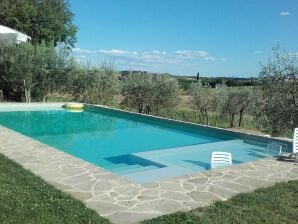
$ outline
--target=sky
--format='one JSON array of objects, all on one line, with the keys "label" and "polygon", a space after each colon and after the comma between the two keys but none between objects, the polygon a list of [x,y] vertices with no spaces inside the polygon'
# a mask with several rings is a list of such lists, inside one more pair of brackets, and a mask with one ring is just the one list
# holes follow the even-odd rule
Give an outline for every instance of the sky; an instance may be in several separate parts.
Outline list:
[{"label": "sky", "polygon": [[71,9],[74,14],[74,23],[78,26],[77,41],[73,49],[73,55],[80,64],[99,66],[102,62],[111,63],[118,70],[138,70],[161,73],[168,73],[176,75],[196,75],[199,71],[201,76],[224,76],[243,77],[258,76],[261,66],[266,64],[268,58],[272,53],[272,48],[278,44],[287,52],[298,55],[298,0],[84,0],[69,0]]}]

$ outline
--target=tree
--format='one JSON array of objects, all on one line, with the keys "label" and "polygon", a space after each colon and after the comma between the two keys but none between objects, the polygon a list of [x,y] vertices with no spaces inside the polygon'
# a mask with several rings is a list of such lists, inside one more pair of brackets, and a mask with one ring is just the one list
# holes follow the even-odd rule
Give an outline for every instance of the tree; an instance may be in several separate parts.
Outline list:
[{"label": "tree", "polygon": [[[11,73],[11,68],[14,64],[14,57],[16,49],[15,47],[4,42],[0,41],[0,90],[4,91],[3,92],[3,95],[7,97],[11,97],[17,95],[16,92],[18,92],[18,88],[17,81],[18,81]],[[15,100],[14,97],[13,100]]]},{"label": "tree", "polygon": [[82,101],[87,103],[100,104],[112,104],[115,98],[119,91],[119,81],[117,77],[117,72],[113,68],[113,67],[109,65],[104,64],[98,69],[94,68],[90,69],[82,68],[77,69],[73,75],[73,94],[77,100]]},{"label": "tree", "polygon": [[199,81],[200,75],[199,71],[197,74],[197,79],[196,77],[197,80],[197,84]]},{"label": "tree", "polygon": [[[152,108],[156,114],[162,109],[173,108],[177,105],[178,101],[179,89],[179,85],[177,79],[171,77],[167,75],[163,74],[164,75],[157,75],[153,76],[153,104]],[[151,111],[147,111],[148,115]]]},{"label": "tree", "polygon": [[203,87],[201,83],[192,83],[189,92],[192,97],[192,101],[193,103],[200,112],[202,115],[203,119],[203,123],[209,125],[209,119],[208,112],[214,110],[216,101],[215,102],[214,90],[211,88],[207,87]]},{"label": "tree", "polygon": [[130,108],[135,109],[140,113],[143,113],[147,108],[147,114],[153,104],[153,96],[154,88],[153,84],[152,77],[151,75],[146,75],[138,73],[130,73],[124,78],[123,83],[122,90],[122,94],[124,97],[123,102],[122,100],[122,105]]},{"label": "tree", "polygon": [[231,88],[226,88],[227,92],[224,92],[220,95],[222,96],[221,107],[221,112],[224,114],[228,114],[230,122],[230,127],[234,127],[234,123],[235,117],[239,110],[238,99],[238,93],[237,89]]},{"label": "tree", "polygon": [[56,72],[60,69],[59,66],[64,69],[65,67],[63,64],[59,63],[57,51],[52,47],[43,42],[40,44],[23,43],[16,45],[12,45],[0,44],[0,65],[1,77],[0,75],[1,84],[0,88],[8,89],[12,89],[16,92],[21,92],[24,96],[25,102],[30,103],[31,99],[32,91],[38,91],[44,98],[50,90],[50,87],[57,85]]},{"label": "tree", "polygon": [[243,121],[244,113],[248,108],[251,104],[251,102],[253,98],[252,89],[246,88],[239,88],[238,91],[238,102],[237,102],[239,109],[239,118],[238,127],[241,127]]},{"label": "tree", "polygon": [[40,43],[44,40],[46,43],[50,43],[54,42],[55,46],[59,42],[63,42],[73,47],[76,40],[76,36],[77,27],[73,23],[73,14],[70,9],[69,3],[64,0],[42,0],[44,1],[36,0],[0,0],[0,18],[1,24],[25,33],[31,37],[33,43]]},{"label": "tree", "polygon": [[37,79],[39,84],[37,85],[38,95],[42,95],[43,101],[45,103],[47,96],[50,92],[55,91],[61,92],[61,91],[67,84],[67,76],[71,76],[70,72],[68,73],[70,62],[73,59],[69,55],[69,49],[64,45],[58,45],[55,49],[52,44],[52,46],[47,47],[41,44],[38,48],[40,52],[38,64],[37,68],[39,68],[39,73]]},{"label": "tree", "polygon": [[144,112],[148,114],[152,112],[158,113],[159,110],[168,108],[175,107],[177,103],[179,88],[178,82],[177,80],[166,75],[157,75],[137,73],[129,73],[123,81],[122,94],[124,98],[122,102],[122,105],[130,108],[135,109],[140,113]]},{"label": "tree", "polygon": [[259,78],[260,78],[262,102],[260,105],[259,115],[264,115],[266,119],[262,119],[263,123],[267,130],[273,134],[277,134],[291,130],[298,126],[298,61],[296,57],[287,53],[281,53],[279,50],[279,45],[273,49],[273,55],[269,59],[268,63],[261,70]]}]

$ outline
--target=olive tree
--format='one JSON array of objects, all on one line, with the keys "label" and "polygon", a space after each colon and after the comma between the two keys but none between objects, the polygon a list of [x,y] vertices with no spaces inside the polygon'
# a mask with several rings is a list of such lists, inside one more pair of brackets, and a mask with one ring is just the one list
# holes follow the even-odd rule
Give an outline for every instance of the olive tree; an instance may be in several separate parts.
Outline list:
[{"label": "olive tree", "polygon": [[192,103],[196,106],[194,107],[199,110],[203,118],[203,123],[208,125],[209,123],[209,119],[208,112],[209,112],[215,109],[216,101],[215,95],[214,94],[214,90],[211,88],[202,86],[201,83],[192,83],[190,87],[189,93],[191,96]]},{"label": "olive tree", "polygon": [[72,64],[71,63],[72,59],[70,56],[70,52],[68,48],[64,45],[59,45],[56,47],[53,46],[48,48],[43,48],[43,54],[41,58],[40,63],[41,63],[39,67],[41,68],[39,74],[37,78],[39,82],[36,89],[37,89],[38,96],[42,96],[43,102],[45,102],[48,94],[54,91],[61,92],[65,90],[68,80],[67,76],[71,76],[71,68]]},{"label": "olive tree", "polygon": [[136,109],[140,113],[145,113],[149,114],[153,112],[156,114],[162,109],[172,108],[176,106],[178,97],[179,89],[178,82],[177,80],[166,75],[157,75],[137,73],[129,73],[123,81],[122,92],[124,98],[121,105],[128,107],[132,109]]},{"label": "olive tree", "polygon": [[7,95],[7,93],[11,93],[12,95],[16,95],[13,93],[18,92],[18,87],[17,83],[18,81],[16,77],[12,74],[11,69],[13,67],[14,63],[14,57],[16,49],[15,47],[6,43],[2,41],[0,41],[0,89],[3,94],[3,96]]},{"label": "olive tree", "polygon": [[250,89],[241,87],[240,88],[234,87],[223,87],[218,89],[218,92],[216,100],[217,102],[217,109],[219,113],[228,115],[229,119],[229,126],[234,128],[235,124],[235,120],[237,115],[239,115],[239,120],[238,125],[240,128],[243,121],[244,112],[248,110],[248,108],[251,104],[252,100],[252,94]]},{"label": "olive tree", "polygon": [[37,79],[38,71],[41,69],[37,68],[39,65],[38,57],[40,52],[30,43],[24,43],[15,46],[15,52],[13,56],[12,54],[12,59],[13,63],[10,69],[9,74],[9,78],[13,78],[9,81],[15,82],[24,92],[25,102],[30,103],[31,101],[31,91],[38,83]]},{"label": "olive tree", "polygon": [[[161,109],[163,109],[173,108],[177,105],[178,101],[179,89],[179,85],[177,79],[172,78],[167,75],[154,75],[153,78],[153,88],[154,90],[152,96],[153,94],[153,104],[152,109],[156,115]],[[148,114],[151,111],[147,111]]]},{"label": "olive tree", "polygon": [[152,76],[150,75],[138,73],[129,73],[125,78],[123,81],[122,90],[122,94],[124,98],[121,104],[132,109],[136,109],[139,113],[142,113],[153,105],[153,96],[154,88],[152,78]]},{"label": "olive tree", "polygon": [[103,64],[99,69],[95,68],[90,69],[84,68],[80,68],[74,71],[73,78],[73,94],[77,100],[82,101],[87,103],[100,104],[111,104],[114,100],[119,91],[119,81],[117,77],[117,72],[113,68],[113,67],[109,65]]},{"label": "olive tree", "polygon": [[238,99],[238,91],[236,90],[238,89],[225,87],[220,89],[220,94],[217,96],[221,96],[217,98],[218,106],[218,111],[222,114],[228,115],[229,121],[229,125],[230,127],[234,127],[235,118],[237,114],[239,111],[239,107],[237,103]]},{"label": "olive tree", "polygon": [[40,44],[23,43],[16,45],[0,45],[0,77],[1,83],[0,88],[8,88],[12,89],[16,92],[21,92],[25,98],[25,102],[30,103],[31,101],[32,91],[42,96],[44,100],[47,94],[53,86],[57,86],[57,79],[58,71],[65,68],[64,62],[62,63],[54,46],[49,46],[43,42]]},{"label": "olive tree", "polygon": [[298,121],[298,61],[296,57],[287,53],[281,53],[278,46],[274,50],[273,55],[269,59],[267,65],[263,66],[259,77],[260,81],[262,101],[259,115],[263,115],[266,119],[262,119],[267,130],[273,134],[278,134],[292,129],[298,126]]},{"label": "olive tree", "polygon": [[238,88],[238,97],[237,101],[239,112],[239,118],[238,127],[241,127],[242,124],[244,119],[244,114],[248,109],[251,104],[252,104],[253,96],[253,89],[249,88],[245,88],[241,87],[243,88]]}]

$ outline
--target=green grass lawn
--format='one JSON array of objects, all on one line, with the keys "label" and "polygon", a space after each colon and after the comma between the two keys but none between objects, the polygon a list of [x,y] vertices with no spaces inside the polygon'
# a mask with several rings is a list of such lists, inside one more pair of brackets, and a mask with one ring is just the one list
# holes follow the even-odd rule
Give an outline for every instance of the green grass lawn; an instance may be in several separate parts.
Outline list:
[{"label": "green grass lawn", "polygon": [[[6,224],[11,223],[22,224],[65,223],[87,223],[106,224],[110,222],[100,216],[95,212],[87,208],[81,202],[45,183],[42,179],[25,170],[19,165],[0,154],[0,224]],[[278,184],[272,187],[259,189],[251,193],[240,194],[225,202],[218,202],[209,207],[197,209],[189,212],[180,212],[141,222],[143,224],[177,224],[181,223],[185,224],[206,223],[210,224],[217,223],[268,223],[272,224],[277,223],[297,223],[298,217],[298,181],[289,181],[291,182]]]},{"label": "green grass lawn", "polygon": [[3,224],[13,223],[18,224],[47,224],[51,223],[59,224],[63,224],[67,223],[72,224],[78,223],[99,224],[106,224],[111,222],[99,216],[96,212],[85,207],[83,203],[45,183],[42,179],[25,170],[19,165],[13,162],[0,154],[0,223]]},{"label": "green grass lawn", "polygon": [[142,224],[177,224],[181,223],[186,224],[212,224],[216,223],[221,224],[239,223],[244,224],[269,223],[267,224],[298,223],[298,181],[291,181],[287,183],[279,183],[272,187],[264,188],[259,189],[251,193],[243,193],[236,196],[225,202],[217,202],[213,205],[209,207],[194,210],[190,212],[181,212],[156,218],[151,220],[143,221]]}]

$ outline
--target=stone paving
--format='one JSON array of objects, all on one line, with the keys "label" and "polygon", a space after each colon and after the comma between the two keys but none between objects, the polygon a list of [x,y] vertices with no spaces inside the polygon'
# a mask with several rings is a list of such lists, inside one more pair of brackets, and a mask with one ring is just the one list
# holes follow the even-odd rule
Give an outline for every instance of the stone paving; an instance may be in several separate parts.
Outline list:
[{"label": "stone paving", "polygon": [[298,164],[296,163],[278,161],[273,158],[269,158],[216,170],[211,172],[205,171],[170,179],[142,185],[134,183],[103,169],[44,144],[1,126],[0,127],[0,152],[40,177],[57,188],[84,202],[86,206],[95,210],[102,216],[109,219],[116,224],[121,223],[135,223],[141,220],[150,218],[179,211],[185,211],[202,206],[206,206],[217,200],[225,200],[240,192],[248,192],[260,187],[270,186],[277,182],[292,180],[298,180]]}]

